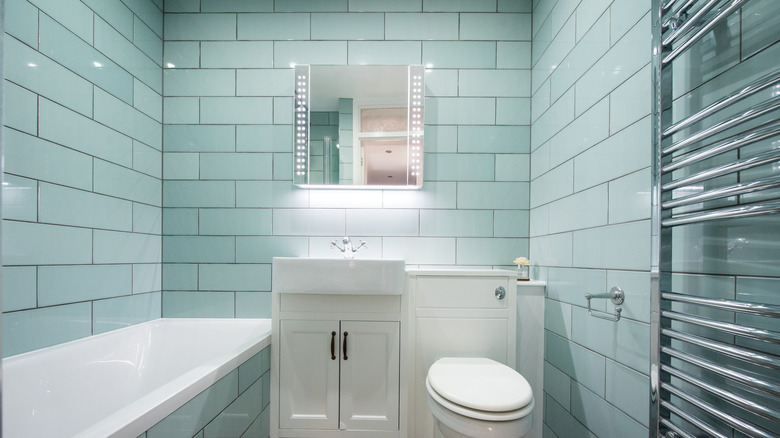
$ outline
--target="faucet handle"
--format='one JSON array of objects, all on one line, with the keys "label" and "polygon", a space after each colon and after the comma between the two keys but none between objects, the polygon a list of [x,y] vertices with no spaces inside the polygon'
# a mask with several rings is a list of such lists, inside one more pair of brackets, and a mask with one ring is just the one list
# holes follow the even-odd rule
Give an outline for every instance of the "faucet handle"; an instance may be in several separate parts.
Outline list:
[{"label": "faucet handle", "polygon": [[349,237],[345,236],[342,240],[343,248],[335,241],[331,241],[331,249],[335,248],[342,252],[346,259],[353,259],[355,254],[362,248],[367,247],[367,243],[360,239],[360,245],[354,247]]}]

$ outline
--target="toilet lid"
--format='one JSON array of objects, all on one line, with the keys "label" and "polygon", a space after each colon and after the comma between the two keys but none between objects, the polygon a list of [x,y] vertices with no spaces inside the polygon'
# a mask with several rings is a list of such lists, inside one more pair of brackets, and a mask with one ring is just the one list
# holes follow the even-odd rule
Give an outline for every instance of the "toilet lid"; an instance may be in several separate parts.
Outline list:
[{"label": "toilet lid", "polygon": [[427,379],[431,387],[442,397],[456,404],[472,409],[491,412],[502,412],[518,410],[528,405],[533,399],[531,387],[524,377],[511,368],[505,365],[487,358],[442,358],[435,362],[428,371]]}]

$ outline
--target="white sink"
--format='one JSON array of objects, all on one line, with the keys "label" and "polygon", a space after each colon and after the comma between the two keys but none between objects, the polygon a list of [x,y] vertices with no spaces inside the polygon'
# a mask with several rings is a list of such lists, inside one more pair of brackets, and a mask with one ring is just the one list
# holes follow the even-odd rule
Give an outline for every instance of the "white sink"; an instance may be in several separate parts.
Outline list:
[{"label": "white sink", "polygon": [[355,260],[311,258],[296,258],[274,257],[273,262],[273,291],[277,293],[320,294],[375,295],[383,294],[390,295],[398,295],[403,294],[405,274],[405,262],[401,260],[353,259]]}]

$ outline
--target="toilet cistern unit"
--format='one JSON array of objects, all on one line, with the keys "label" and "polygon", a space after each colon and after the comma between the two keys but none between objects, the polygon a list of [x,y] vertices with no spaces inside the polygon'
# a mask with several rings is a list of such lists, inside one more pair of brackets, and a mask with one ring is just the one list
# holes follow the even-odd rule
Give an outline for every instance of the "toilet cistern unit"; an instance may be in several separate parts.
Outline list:
[{"label": "toilet cistern unit", "polygon": [[533,425],[534,404],[533,385],[516,369],[518,340],[517,328],[518,320],[516,272],[505,270],[439,269],[407,270],[409,288],[414,303],[415,363],[414,389],[415,393],[415,438],[534,438],[542,436]]}]

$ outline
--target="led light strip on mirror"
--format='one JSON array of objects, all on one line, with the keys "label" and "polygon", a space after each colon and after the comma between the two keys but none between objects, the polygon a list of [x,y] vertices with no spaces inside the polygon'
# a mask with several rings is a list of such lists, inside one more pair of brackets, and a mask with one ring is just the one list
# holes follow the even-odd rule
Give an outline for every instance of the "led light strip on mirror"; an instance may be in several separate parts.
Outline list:
[{"label": "led light strip on mirror", "polygon": [[308,133],[309,127],[310,89],[310,65],[295,65],[295,72],[296,79],[295,96],[295,155],[294,180],[296,184],[303,184],[307,183],[309,152],[309,137]]},{"label": "led light strip on mirror", "polygon": [[424,67],[412,65],[409,68],[409,100],[408,104],[409,112],[409,138],[408,136],[409,156],[408,163],[409,169],[408,173],[409,177],[407,184],[414,185],[421,185],[420,179],[422,175],[422,149],[424,130],[424,114],[423,110],[424,96]]}]

